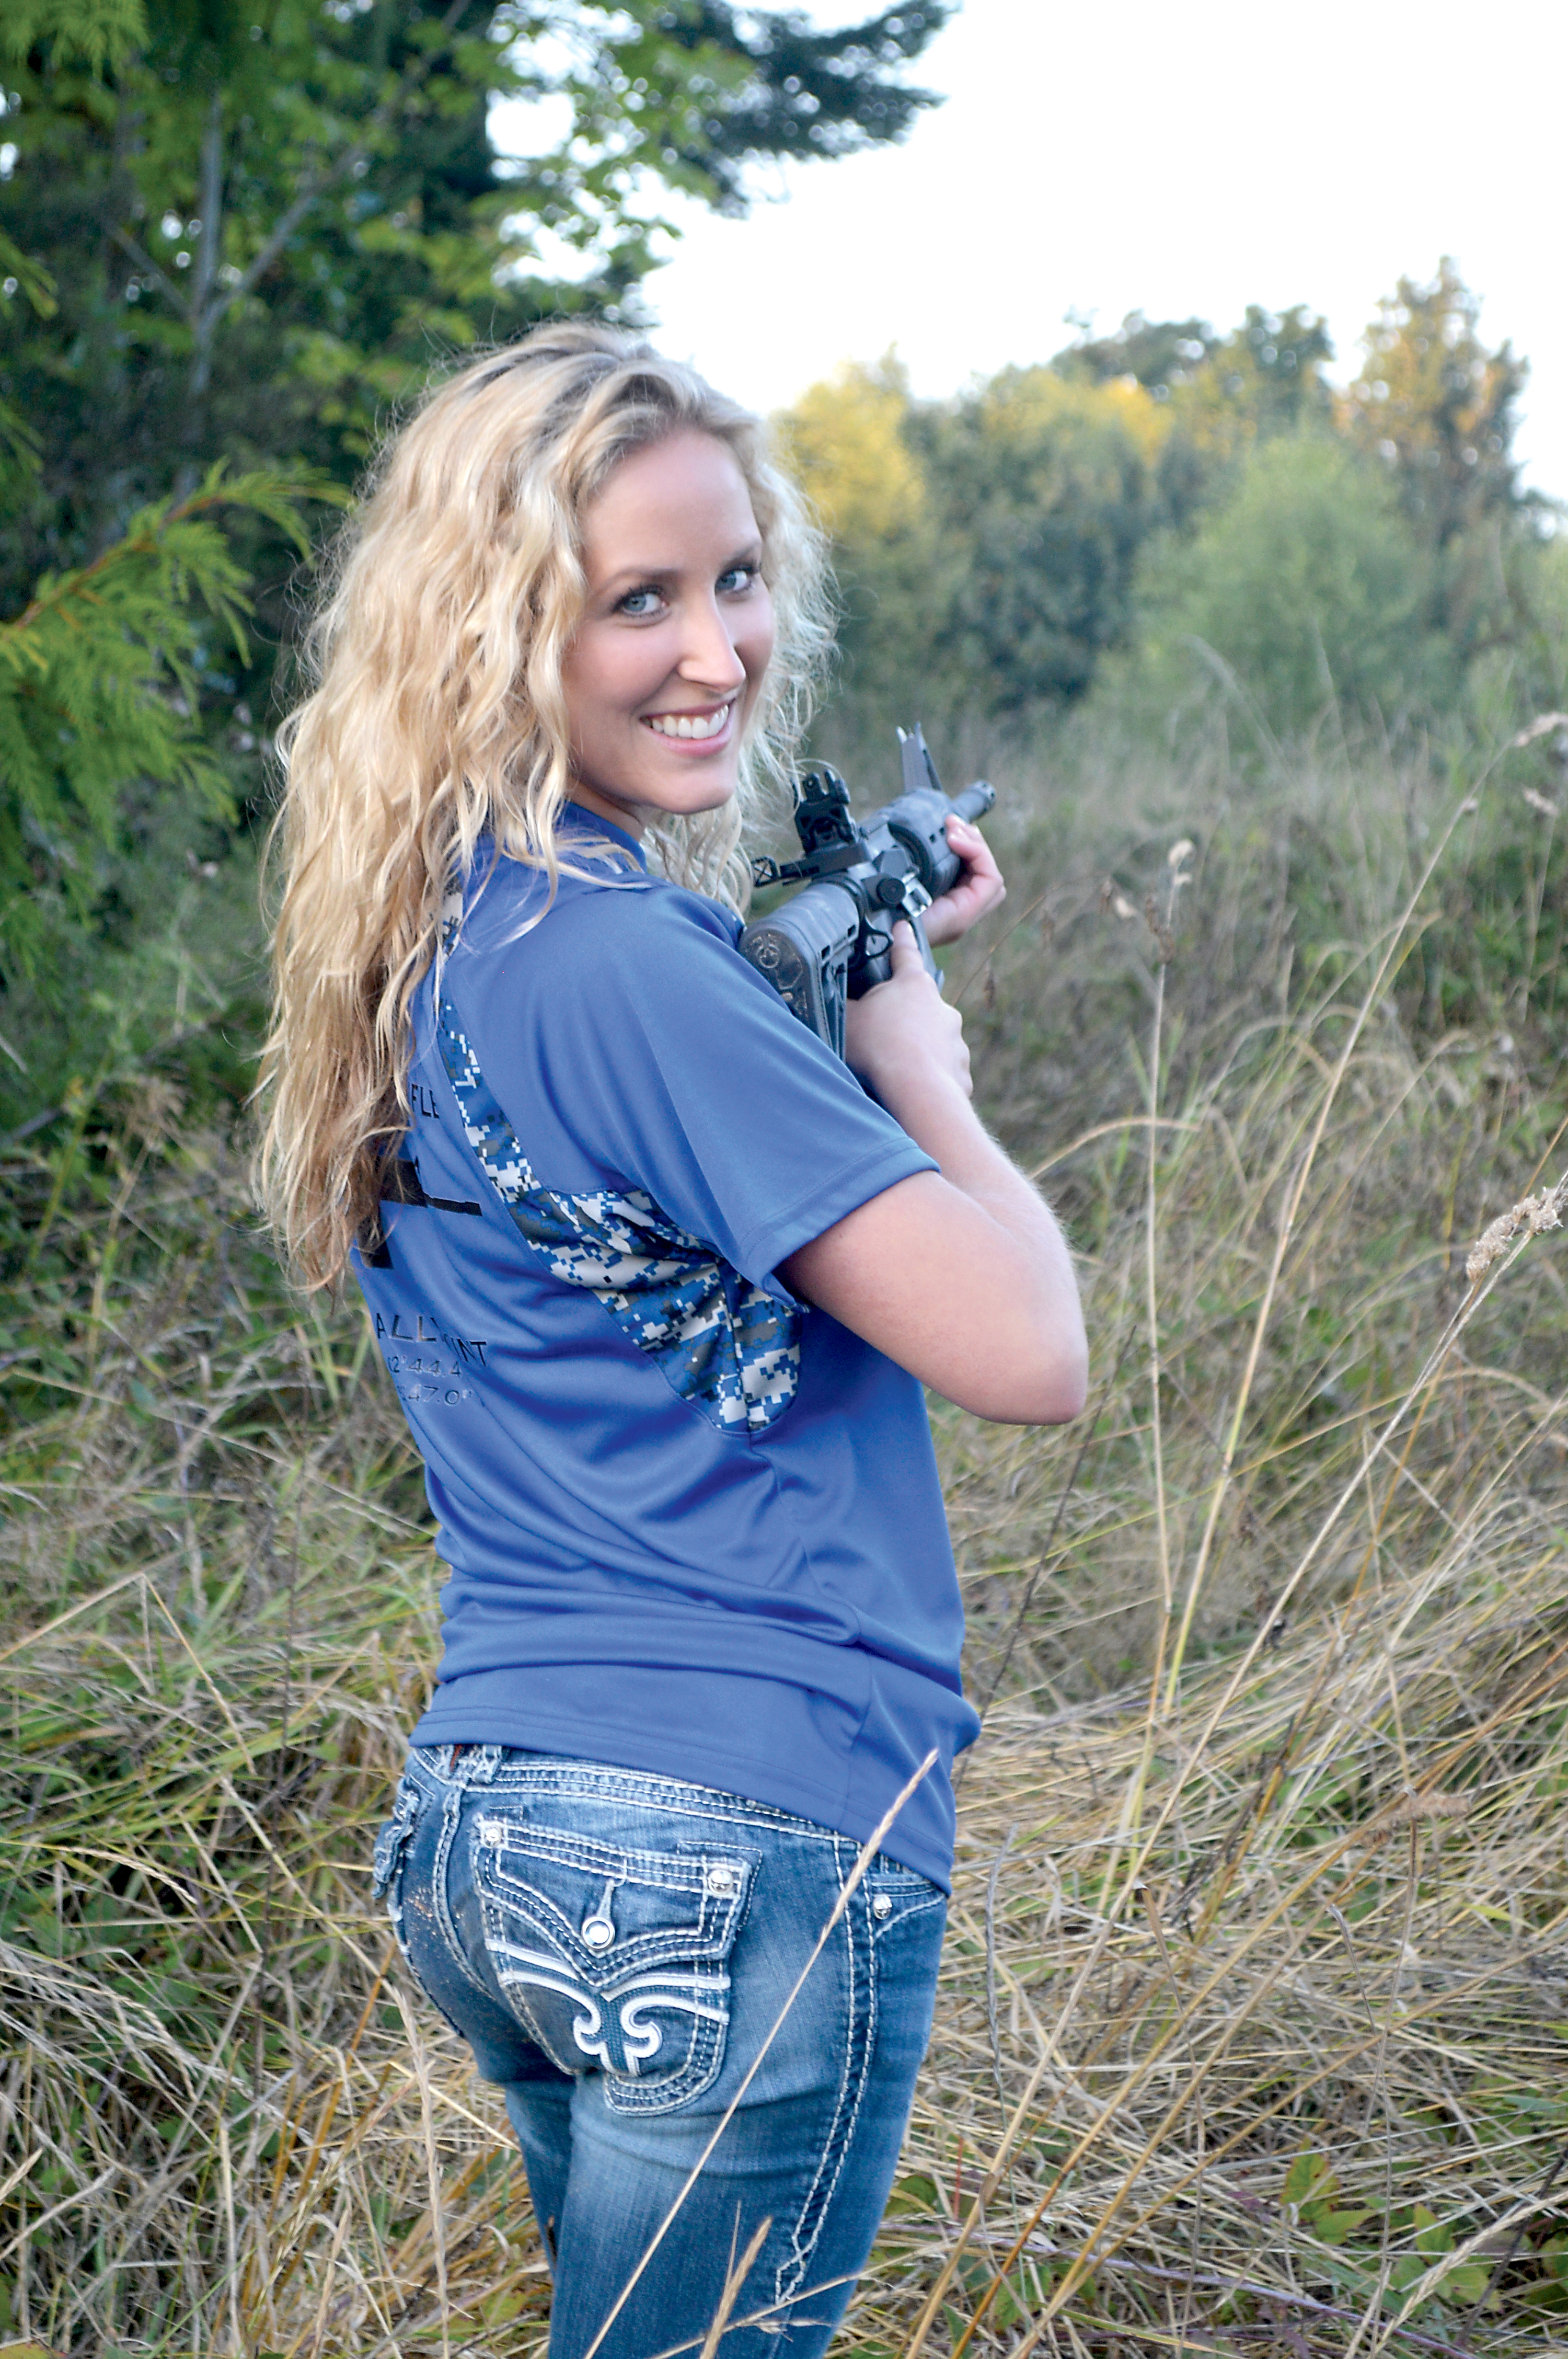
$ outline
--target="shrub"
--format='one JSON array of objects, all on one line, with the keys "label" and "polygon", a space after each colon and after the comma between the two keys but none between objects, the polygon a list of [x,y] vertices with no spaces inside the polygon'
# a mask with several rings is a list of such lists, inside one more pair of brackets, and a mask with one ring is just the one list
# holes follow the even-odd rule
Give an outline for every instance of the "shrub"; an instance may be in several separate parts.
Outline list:
[{"label": "shrub", "polygon": [[1453,660],[1424,626],[1429,560],[1402,515],[1393,488],[1364,462],[1327,440],[1305,435],[1263,443],[1245,462],[1235,492],[1189,540],[1167,536],[1152,546],[1140,572],[1144,642],[1119,685],[1135,684],[1140,701],[1162,712],[1227,697],[1247,711],[1266,739],[1315,731],[1328,715],[1389,723],[1451,702],[1457,685]]}]

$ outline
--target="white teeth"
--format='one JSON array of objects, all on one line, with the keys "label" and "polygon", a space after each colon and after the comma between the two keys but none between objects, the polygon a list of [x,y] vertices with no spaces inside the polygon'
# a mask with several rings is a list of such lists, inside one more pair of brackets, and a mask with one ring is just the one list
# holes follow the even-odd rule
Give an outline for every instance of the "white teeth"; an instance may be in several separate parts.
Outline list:
[{"label": "white teeth", "polygon": [[727,723],[731,707],[727,703],[717,712],[708,715],[667,714],[649,717],[649,726],[659,734],[684,739],[708,739],[719,734]]}]

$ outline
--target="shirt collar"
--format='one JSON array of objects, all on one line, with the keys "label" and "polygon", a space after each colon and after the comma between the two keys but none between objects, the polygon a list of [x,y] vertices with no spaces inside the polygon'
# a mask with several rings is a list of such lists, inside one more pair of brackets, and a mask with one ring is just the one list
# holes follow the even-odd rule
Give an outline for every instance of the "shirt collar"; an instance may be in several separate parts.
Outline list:
[{"label": "shirt collar", "polygon": [[624,829],[580,805],[569,800],[563,805],[557,821],[557,834],[576,838],[580,841],[596,837],[608,840],[631,853],[640,867],[646,869],[646,862],[637,839]]}]

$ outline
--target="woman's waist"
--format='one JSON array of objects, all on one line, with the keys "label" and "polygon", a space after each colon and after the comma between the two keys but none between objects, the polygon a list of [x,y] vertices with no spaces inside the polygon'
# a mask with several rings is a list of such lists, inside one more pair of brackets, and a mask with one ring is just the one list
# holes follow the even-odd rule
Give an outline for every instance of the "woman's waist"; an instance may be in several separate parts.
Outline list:
[{"label": "woman's waist", "polygon": [[767,1677],[800,1686],[860,1692],[870,1668],[956,1687],[964,1626],[955,1578],[934,1580],[925,1593],[892,1567],[871,1567],[853,1589],[827,1585],[804,1567],[767,1581],[748,1576],[748,1569],[692,1569],[684,1579],[663,1566],[655,1576],[586,1566],[546,1568],[517,1561],[478,1574],[454,1567],[443,1592],[443,1681],[490,1669],[616,1667]]}]

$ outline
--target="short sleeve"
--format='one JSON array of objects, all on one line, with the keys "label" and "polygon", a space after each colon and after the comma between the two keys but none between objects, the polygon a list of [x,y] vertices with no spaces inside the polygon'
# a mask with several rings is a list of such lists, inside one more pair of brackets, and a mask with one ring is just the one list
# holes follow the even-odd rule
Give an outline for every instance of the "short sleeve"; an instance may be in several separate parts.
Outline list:
[{"label": "short sleeve", "polygon": [[[531,956],[510,960],[481,1027],[492,1088],[514,1121],[524,1103],[545,1102],[589,1165],[613,1181],[643,1190],[678,1226],[706,1242],[753,1283],[769,1284],[782,1261],[859,1206],[908,1176],[938,1167],[799,1020],[735,946],[734,922],[717,904],[665,885],[587,893],[555,909],[525,940]],[[543,1141],[539,1177],[548,1184],[577,1184],[575,1174],[551,1174]]]}]

